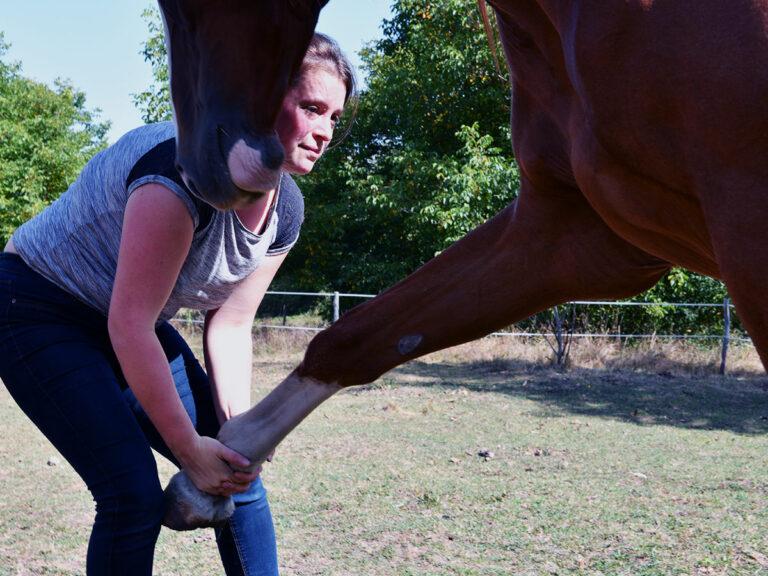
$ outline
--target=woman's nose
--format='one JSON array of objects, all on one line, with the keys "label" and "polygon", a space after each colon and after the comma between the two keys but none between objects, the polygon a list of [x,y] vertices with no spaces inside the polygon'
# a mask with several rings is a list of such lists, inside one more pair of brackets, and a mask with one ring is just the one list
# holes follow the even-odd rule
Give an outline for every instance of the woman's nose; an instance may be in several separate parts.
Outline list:
[{"label": "woman's nose", "polygon": [[318,122],[315,132],[318,137],[327,142],[328,142],[332,139],[335,123],[330,119],[324,119]]}]

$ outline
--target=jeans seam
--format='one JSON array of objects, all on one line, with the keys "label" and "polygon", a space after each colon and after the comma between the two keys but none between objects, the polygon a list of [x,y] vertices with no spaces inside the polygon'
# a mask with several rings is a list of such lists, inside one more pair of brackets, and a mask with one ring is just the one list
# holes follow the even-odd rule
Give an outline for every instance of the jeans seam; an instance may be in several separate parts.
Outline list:
[{"label": "jeans seam", "polygon": [[233,542],[241,565],[243,576],[248,576],[249,572],[242,550],[240,539],[236,525],[234,521],[231,519],[227,522],[229,522],[233,538]]}]

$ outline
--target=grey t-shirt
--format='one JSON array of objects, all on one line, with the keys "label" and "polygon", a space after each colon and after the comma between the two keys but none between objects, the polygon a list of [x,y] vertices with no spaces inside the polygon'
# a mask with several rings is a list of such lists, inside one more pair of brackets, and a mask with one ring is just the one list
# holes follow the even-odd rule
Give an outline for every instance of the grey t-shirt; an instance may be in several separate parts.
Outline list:
[{"label": "grey t-shirt", "polygon": [[169,319],[182,307],[209,310],[222,305],[236,285],[257,268],[265,256],[286,253],[297,240],[303,216],[303,200],[297,186],[288,175],[284,175],[263,233],[257,235],[245,228],[233,210],[219,211],[194,196],[185,186],[174,166],[175,146],[173,124],[159,123],[141,127],[126,134],[113,145],[96,155],[85,167],[78,178],[61,197],[14,233],[13,242],[18,253],[31,268],[85,303],[107,315],[113,286],[122,231],[123,216],[127,200],[136,188],[150,182],[162,184],[183,200],[193,219],[195,230],[191,247],[172,292],[159,318],[159,322]]}]

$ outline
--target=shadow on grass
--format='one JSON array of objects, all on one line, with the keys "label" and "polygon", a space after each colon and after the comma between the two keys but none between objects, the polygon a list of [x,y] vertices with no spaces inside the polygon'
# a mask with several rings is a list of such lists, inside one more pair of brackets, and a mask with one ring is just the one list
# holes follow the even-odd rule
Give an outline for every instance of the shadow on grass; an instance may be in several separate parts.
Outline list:
[{"label": "shadow on grass", "polygon": [[398,385],[412,387],[440,387],[446,389],[463,389],[525,398],[539,403],[541,414],[552,417],[564,413],[611,418],[643,425],[664,425],[682,428],[724,430],[745,435],[758,435],[768,433],[768,379],[764,376],[679,376],[667,372],[659,374],[617,370],[578,369],[562,371],[521,361],[499,360],[464,363],[445,363],[423,362],[416,360],[397,368],[392,374]]}]

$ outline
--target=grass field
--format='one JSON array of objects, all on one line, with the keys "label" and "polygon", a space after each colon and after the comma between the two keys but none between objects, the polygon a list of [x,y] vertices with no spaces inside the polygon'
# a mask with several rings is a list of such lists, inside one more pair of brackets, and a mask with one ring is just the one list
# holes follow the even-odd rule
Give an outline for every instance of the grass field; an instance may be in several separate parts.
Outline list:
[{"label": "grass field", "polygon": [[[575,343],[569,369],[561,372],[547,365],[551,355],[544,345],[497,339],[487,339],[406,364],[368,387],[341,392],[318,409],[281,446],[263,474],[275,518],[283,575],[729,575],[768,575],[768,382],[751,348],[732,349],[727,377],[716,375],[718,351],[677,344],[627,348],[603,342]],[[4,389],[0,393],[0,576],[84,574],[85,549],[94,507],[81,481],[17,409]],[[177,534],[163,529],[155,558],[156,575],[222,575],[210,530]],[[253,394],[257,399],[278,383],[299,360],[305,340],[272,336],[258,341]]]}]

